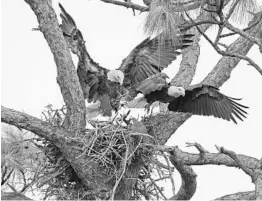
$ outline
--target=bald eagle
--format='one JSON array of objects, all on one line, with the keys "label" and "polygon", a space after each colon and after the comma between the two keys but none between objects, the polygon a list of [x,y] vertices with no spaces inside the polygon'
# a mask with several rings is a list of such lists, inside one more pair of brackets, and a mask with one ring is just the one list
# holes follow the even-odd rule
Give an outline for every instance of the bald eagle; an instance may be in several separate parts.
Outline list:
[{"label": "bald eagle", "polygon": [[168,103],[168,110],[178,112],[190,113],[195,115],[212,116],[226,120],[230,121],[231,120],[237,124],[235,117],[236,118],[242,120],[246,117],[247,112],[245,111],[248,107],[238,103],[239,99],[229,97],[221,93],[218,88],[210,85],[200,84],[191,86],[186,89],[182,87],[173,86],[166,81],[167,75],[163,73],[160,73],[149,78],[142,82],[136,90],[144,95],[144,96],[133,102],[133,105],[129,103],[129,107],[134,107],[138,102],[145,101],[150,104],[156,101],[159,101],[164,103]]},{"label": "bald eagle", "polygon": [[123,61],[119,68],[115,70],[109,70],[100,66],[99,64],[93,61],[87,51],[82,33],[77,27],[73,19],[65,10],[61,4],[59,4],[62,12],[60,15],[62,19],[62,23],[60,27],[67,42],[68,46],[74,54],[78,55],[79,60],[77,70],[78,77],[84,94],[85,99],[87,99],[89,103],[93,102],[95,103],[98,99],[101,103],[99,108],[104,115],[111,116],[111,111],[113,110],[117,111],[119,107],[121,98],[127,94],[130,100],[136,96],[138,92],[135,90],[140,83],[149,77],[160,72],[175,60],[177,56],[181,54],[181,52],[177,50],[187,48],[193,41],[190,39],[195,35],[189,34],[179,34],[175,37],[171,39],[165,39],[163,34],[157,37],[152,38],[147,38],[134,48],[130,53]]}]

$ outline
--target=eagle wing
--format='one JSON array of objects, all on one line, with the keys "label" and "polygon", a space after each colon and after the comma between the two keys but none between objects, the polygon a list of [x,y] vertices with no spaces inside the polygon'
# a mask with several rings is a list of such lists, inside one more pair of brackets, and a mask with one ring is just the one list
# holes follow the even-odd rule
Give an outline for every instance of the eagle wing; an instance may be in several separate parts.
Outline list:
[{"label": "eagle wing", "polygon": [[195,85],[186,90],[184,97],[180,97],[174,100],[169,103],[168,108],[170,111],[185,112],[191,113],[197,115],[209,116],[213,116],[219,118],[230,121],[231,120],[237,124],[236,120],[235,118],[239,119],[243,121],[242,118],[246,118],[247,111],[246,113],[245,109],[249,108],[236,102],[242,99],[231,98],[219,92],[219,89],[212,86],[202,85]]},{"label": "eagle wing", "polygon": [[98,91],[101,81],[109,70],[102,67],[97,63],[93,61],[93,60],[88,53],[85,46],[85,42],[81,32],[77,27],[75,22],[71,16],[67,12],[59,2],[59,6],[61,10],[60,16],[62,20],[62,24],[60,26],[66,41],[72,53],[77,54],[79,59],[77,70],[77,72],[79,79],[85,98],[88,98],[88,102],[94,102],[101,97],[100,96]]},{"label": "eagle wing", "polygon": [[168,78],[168,76],[164,73],[159,73],[154,75],[153,75],[141,82],[139,86],[136,89],[136,91],[140,92],[145,96],[151,93],[152,92],[159,90],[161,90],[163,86],[166,86],[167,84],[166,78]]},{"label": "eagle wing", "polygon": [[64,37],[72,53],[77,55],[79,59],[77,70],[78,77],[86,100],[87,98],[89,103],[93,102],[95,103],[98,99],[101,103],[99,107],[104,115],[110,116],[112,108],[110,104],[110,96],[107,92],[107,83],[106,75],[109,70],[102,67],[91,58],[86,49],[85,42],[83,36],[81,32],[77,27],[75,22],[71,16],[67,13],[63,6],[59,2],[59,6],[61,10],[60,16],[62,20],[62,24],[60,26],[63,32]]},{"label": "eagle wing", "polygon": [[178,49],[183,49],[189,46],[193,41],[190,39],[195,35],[189,34],[185,34],[179,35],[173,39],[165,39],[161,33],[159,36],[152,38],[154,39],[147,38],[134,48],[131,52],[123,61],[119,69],[124,72],[125,76],[124,84],[129,85],[135,86],[139,84],[144,80],[153,75],[159,73],[176,59],[181,53]]},{"label": "eagle wing", "polygon": [[60,16],[62,20],[62,24],[60,24],[60,28],[62,29],[63,33],[63,34],[70,49],[74,54],[80,54],[79,49],[79,44],[84,43],[84,40],[81,32],[77,27],[73,19],[66,11],[63,6],[59,3],[59,6],[61,10]]}]

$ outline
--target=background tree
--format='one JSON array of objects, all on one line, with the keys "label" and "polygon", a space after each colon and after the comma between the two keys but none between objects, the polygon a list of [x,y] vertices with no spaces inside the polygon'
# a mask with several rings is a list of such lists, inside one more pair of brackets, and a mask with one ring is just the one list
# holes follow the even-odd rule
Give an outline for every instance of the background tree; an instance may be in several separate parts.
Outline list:
[{"label": "background tree", "polygon": [[[129,127],[120,129],[109,123],[102,123],[96,122],[97,128],[93,130],[86,130],[85,111],[85,105],[81,89],[70,54],[58,25],[56,16],[49,1],[28,0],[27,2],[37,16],[40,30],[44,35],[54,56],[57,67],[57,79],[66,107],[66,114],[54,122],[40,120],[24,113],[3,107],[1,121],[31,131],[44,140],[37,145],[50,148],[45,153],[52,170],[55,174],[51,178],[49,174],[46,184],[51,187],[52,194],[64,199],[74,198],[78,195],[86,199],[105,198],[126,199],[137,198],[142,195],[146,198],[166,198],[161,188],[157,183],[157,179],[164,179],[163,174],[171,179],[172,168],[171,163],[180,173],[183,181],[178,193],[173,192],[172,199],[190,199],[196,191],[196,176],[191,167],[193,165],[220,164],[242,168],[251,178],[256,187],[254,192],[239,193],[229,196],[244,199],[261,198],[261,163],[256,159],[236,154],[223,148],[219,148],[219,153],[211,154],[198,144],[188,144],[196,147],[201,154],[192,154],[184,152],[175,147],[162,147],[171,136],[190,116],[189,114],[162,113],[143,119],[142,123],[135,121]],[[261,12],[256,13],[246,29],[238,29],[230,23],[231,14],[243,1],[182,1],[174,5],[166,1],[154,1],[151,8],[135,4],[129,1],[112,1],[102,0],[106,2],[140,11],[149,11],[147,29],[151,33],[156,33],[160,30],[167,31],[172,37],[172,31],[177,30],[169,26],[189,28],[196,36],[194,45],[183,53],[183,58],[178,72],[174,78],[172,83],[180,83],[185,87],[190,84],[195,74],[196,66],[200,52],[198,44],[201,34],[205,37],[222,57],[218,63],[202,82],[219,87],[230,77],[231,71],[235,68],[240,60],[245,60],[261,74],[261,70],[257,64],[245,55],[255,43],[261,49]],[[241,36],[234,42],[226,46],[218,39],[232,35],[222,32],[225,28]],[[210,40],[205,34],[206,30],[213,24],[219,27],[215,40]],[[170,12],[183,12],[183,18],[186,22],[181,20],[181,14],[176,16],[179,21],[168,23]],[[192,16],[186,12],[190,10],[200,8],[201,12]],[[158,146],[149,146],[155,143],[152,138],[157,139]],[[163,164],[158,161],[159,157],[163,157]],[[229,2],[228,9],[221,9]],[[156,175],[157,170],[163,175]],[[113,137],[109,131],[114,131]],[[132,136],[135,132],[140,134]],[[115,174],[110,174],[113,169]],[[106,161],[111,157],[111,161]]]}]

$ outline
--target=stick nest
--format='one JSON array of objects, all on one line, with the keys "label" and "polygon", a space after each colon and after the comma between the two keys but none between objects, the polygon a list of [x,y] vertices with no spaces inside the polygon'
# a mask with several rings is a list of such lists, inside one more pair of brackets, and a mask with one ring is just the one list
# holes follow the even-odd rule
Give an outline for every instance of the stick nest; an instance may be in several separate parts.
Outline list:
[{"label": "stick nest", "polygon": [[[151,136],[146,133],[139,133],[132,125],[128,126],[115,125],[110,122],[91,121],[90,123],[96,128],[92,129],[88,129],[78,136],[72,137],[74,142],[73,146],[81,150],[81,154],[75,157],[85,156],[87,167],[90,162],[97,164],[96,173],[103,176],[103,182],[112,187],[118,185],[121,180],[125,178],[125,171],[135,164],[139,167],[134,176],[138,177],[145,174],[142,168],[145,168],[149,170],[152,156],[154,152],[153,148],[154,140]],[[46,169],[48,173],[46,178],[42,185],[47,183],[49,187],[45,190],[48,198],[51,195],[55,195],[57,199],[96,199],[93,194],[88,188],[84,186],[74,170],[58,148],[54,145],[45,140],[43,149],[47,158]],[[114,192],[109,192],[108,196],[112,197],[112,193],[117,192],[116,187]]]}]

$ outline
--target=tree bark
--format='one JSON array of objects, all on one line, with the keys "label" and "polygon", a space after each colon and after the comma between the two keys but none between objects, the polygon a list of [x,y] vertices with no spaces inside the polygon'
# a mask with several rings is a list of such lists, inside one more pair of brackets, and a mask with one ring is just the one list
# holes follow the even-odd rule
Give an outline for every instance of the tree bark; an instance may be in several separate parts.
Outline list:
[{"label": "tree bark", "polygon": [[55,13],[53,9],[47,0],[25,0],[25,2],[29,4],[31,8],[34,12],[37,17],[40,31],[43,33],[46,40],[54,56],[54,58],[57,68],[57,81],[60,87],[63,98],[67,108],[66,118],[64,124],[65,128],[69,130],[73,130],[78,131],[84,129],[86,124],[85,117],[85,103],[83,94],[69,50],[65,41],[61,30]]}]

